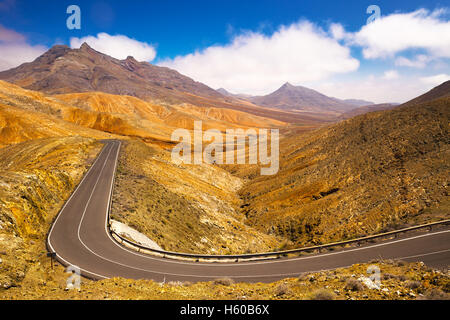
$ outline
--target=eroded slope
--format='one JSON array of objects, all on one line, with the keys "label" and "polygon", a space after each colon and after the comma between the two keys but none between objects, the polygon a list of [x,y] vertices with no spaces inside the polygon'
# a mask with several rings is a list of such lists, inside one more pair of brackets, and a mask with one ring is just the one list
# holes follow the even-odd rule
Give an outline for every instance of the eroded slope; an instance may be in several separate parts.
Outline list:
[{"label": "eroded slope", "polygon": [[247,223],[269,234],[277,234],[289,238],[294,246],[340,240],[396,228],[404,224],[414,224],[449,217],[448,179],[450,170],[450,134],[449,130],[450,110],[450,99],[447,97],[418,105],[401,107],[390,111],[376,112],[356,117],[314,132],[289,137],[282,141],[280,171],[276,176],[254,178],[240,192],[247,206],[242,212],[248,217]]}]

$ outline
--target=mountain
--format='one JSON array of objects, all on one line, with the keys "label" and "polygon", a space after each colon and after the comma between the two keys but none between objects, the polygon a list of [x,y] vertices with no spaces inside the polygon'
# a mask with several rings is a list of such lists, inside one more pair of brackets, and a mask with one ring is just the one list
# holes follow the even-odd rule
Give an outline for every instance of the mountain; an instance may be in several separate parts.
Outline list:
[{"label": "mountain", "polygon": [[240,191],[244,204],[241,211],[247,216],[247,224],[265,232],[289,238],[294,246],[335,241],[379,232],[410,225],[450,218],[450,199],[448,195],[448,173],[450,169],[450,91],[447,82],[413,101],[425,101],[420,103],[407,103],[390,110],[364,114],[306,133],[289,135],[280,141],[280,170],[276,176],[259,176],[251,169],[236,169],[239,175],[250,180]]},{"label": "mountain", "polygon": [[430,90],[424,94],[409,101],[404,104],[405,105],[412,105],[431,101],[438,98],[446,97],[450,96],[450,80],[449,80]]},{"label": "mountain", "polygon": [[316,112],[335,112],[339,113],[351,110],[355,107],[354,101],[349,103],[335,98],[329,97],[314,90],[301,86],[294,86],[289,83],[285,83],[284,85],[274,92],[268,95],[255,97],[251,98],[250,101],[258,105],[286,110],[292,110]]},{"label": "mountain", "polygon": [[79,136],[99,139],[112,138],[115,137],[108,133],[87,128],[64,120],[64,114],[68,114],[74,109],[50,98],[41,93],[27,90],[6,82],[0,80],[0,148],[10,144],[14,144],[29,140],[33,140],[50,137]]},{"label": "mountain", "polygon": [[101,91],[106,93],[135,96],[144,99],[150,98],[155,99],[162,98],[174,101],[189,100],[189,95],[196,95],[209,98],[223,99],[222,95],[216,91],[177,72],[168,68],[155,66],[146,62],[138,62],[132,57],[122,60],[116,59],[94,50],[85,43],[78,49],[71,49],[66,46],[55,46],[31,63],[26,63],[16,68],[0,73],[0,79],[19,85],[25,88],[52,94],[57,94],[75,92]]},{"label": "mountain", "polygon": [[346,104],[350,104],[357,107],[361,107],[371,105],[375,104],[374,103],[369,101],[357,99],[345,99],[341,101],[345,102]]},{"label": "mountain", "polygon": [[188,103],[198,107],[213,108],[225,108],[244,112],[261,117],[269,118],[284,122],[295,123],[319,124],[329,120],[317,116],[301,115],[290,112],[265,108],[231,96],[225,96],[205,85],[168,68],[156,66],[146,62],[138,62],[132,56],[124,60],[119,60],[94,50],[85,43],[78,49],[74,49],[61,45],[55,46],[34,61],[6,71],[0,72],[0,80],[4,80],[27,89],[43,92],[47,94],[59,94],[93,92],[102,92],[111,94],[133,96],[150,103],[177,104]]},{"label": "mountain", "polygon": [[216,90],[218,92],[225,96],[229,97],[233,97],[238,99],[251,100],[252,97],[253,99],[253,96],[245,94],[234,94],[229,92],[225,89],[224,88],[220,88]]},{"label": "mountain", "polygon": [[36,138],[71,135],[104,138],[114,134],[124,137],[135,137],[161,146],[174,147],[169,137],[176,128],[192,129],[195,121],[201,120],[205,129],[213,128],[223,130],[228,128],[269,127],[285,127],[285,123],[226,108],[205,108],[185,103],[170,105],[162,105],[145,101],[135,97],[123,95],[116,95],[99,92],[92,92],[63,94],[50,96],[43,93],[25,89],[10,83],[0,80],[0,146]]},{"label": "mountain", "polygon": [[362,106],[351,110],[344,113],[338,118],[342,119],[346,119],[351,118],[355,116],[371,112],[386,110],[388,110],[396,107],[400,104],[390,103],[386,103],[382,104],[374,104]]}]

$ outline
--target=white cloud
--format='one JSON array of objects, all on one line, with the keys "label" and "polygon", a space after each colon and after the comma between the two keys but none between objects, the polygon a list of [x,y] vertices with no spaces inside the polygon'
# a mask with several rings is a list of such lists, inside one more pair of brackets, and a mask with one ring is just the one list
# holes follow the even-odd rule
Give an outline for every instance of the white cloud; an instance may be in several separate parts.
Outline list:
[{"label": "white cloud", "polygon": [[[307,21],[284,26],[270,36],[259,33],[251,32],[242,34],[234,38],[231,43],[223,46],[215,45],[188,55],[162,61],[160,65],[167,66],[215,88],[223,87],[233,92],[241,92],[253,94],[265,94],[276,89],[287,81],[293,84],[300,84],[306,81],[315,81],[325,79],[334,74],[344,73],[357,70],[359,66],[359,61],[351,56],[349,48],[342,45],[335,39],[321,29]],[[336,30],[337,37],[340,30]]]},{"label": "white cloud", "polygon": [[417,68],[424,68],[431,59],[431,58],[425,55],[418,55],[413,58],[415,59],[409,59],[405,57],[401,56],[395,59],[395,65],[397,66],[401,66]]},{"label": "white cloud", "polygon": [[390,80],[391,79],[395,79],[399,78],[399,75],[397,71],[395,70],[387,70],[389,71],[385,71],[384,74],[383,78],[386,79]]},{"label": "white cloud", "polygon": [[78,48],[85,42],[94,49],[118,59],[124,59],[132,55],[137,61],[152,61],[156,55],[156,51],[153,45],[135,40],[123,35],[116,35],[112,36],[106,33],[100,33],[96,36],[88,36],[81,38],[74,37],[70,39],[70,46],[73,48]]},{"label": "white cloud", "polygon": [[434,57],[441,57],[450,58],[450,22],[441,17],[447,13],[443,9],[430,12],[424,9],[420,9],[410,13],[397,13],[382,17],[364,26],[357,32],[352,34],[350,38],[351,43],[363,47],[363,51],[364,57],[370,59],[391,57],[400,52],[409,49],[421,49],[426,51],[430,55]]},{"label": "white cloud", "polygon": [[446,74],[438,74],[433,76],[421,77],[420,80],[424,83],[428,85],[435,86],[436,86],[446,81],[450,80],[450,75]]},{"label": "white cloud", "polygon": [[32,61],[45,52],[48,49],[44,46],[38,45],[34,46],[27,43],[25,36],[13,30],[4,27],[0,25],[0,71],[7,70],[18,66],[23,63]]},{"label": "white cloud", "polygon": [[378,103],[396,102],[401,103],[408,101],[424,93],[445,81],[450,79],[450,75],[446,74],[441,74],[422,77],[400,76],[387,79],[384,74],[379,76],[370,75],[363,78],[356,77],[349,80],[321,82],[310,86],[313,88],[327,95],[343,99],[349,98],[369,100]]},{"label": "white cloud", "polygon": [[349,36],[348,35],[345,31],[342,25],[337,23],[334,23],[330,25],[330,32],[332,35],[334,39],[339,40],[344,39]]}]

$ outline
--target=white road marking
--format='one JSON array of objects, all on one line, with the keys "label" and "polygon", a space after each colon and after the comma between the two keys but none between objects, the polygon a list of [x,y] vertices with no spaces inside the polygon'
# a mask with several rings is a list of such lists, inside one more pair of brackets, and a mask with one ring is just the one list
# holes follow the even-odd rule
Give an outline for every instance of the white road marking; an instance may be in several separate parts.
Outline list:
[{"label": "white road marking", "polygon": [[[161,262],[185,265],[190,265],[216,267],[214,266],[220,267],[224,266],[233,267],[237,267],[251,265],[274,263],[288,263],[300,260],[319,258],[332,255],[341,254],[383,246],[391,245],[397,243],[435,235],[450,232],[450,230],[441,231],[429,234],[420,235],[403,239],[388,242],[360,248],[356,248],[335,252],[322,254],[306,257],[291,258],[286,260],[264,261],[234,264],[221,263],[219,264],[202,264],[185,262],[153,257],[148,255],[144,255],[127,249],[120,245],[112,238],[107,229],[107,225],[110,201],[106,209],[105,232],[113,243],[120,248],[125,251],[144,258]],[[78,238],[84,247],[93,254],[103,260],[125,267],[136,270],[154,274],[203,278],[209,278],[222,277],[225,275],[198,275],[171,273],[154,271],[136,267],[118,262],[105,257],[95,252],[84,243],[81,238],[80,232],[86,211],[108,159],[113,147],[111,147],[88,200],[84,209],[83,214],[78,227]],[[271,277],[298,275],[299,272],[295,273],[285,273],[258,275],[231,275],[228,277],[237,278]],[[81,269],[86,272],[104,278],[108,278],[107,276],[101,275]],[[114,178],[114,174],[113,174],[110,187],[110,198],[112,195],[112,186]],[[418,257],[436,253],[426,253],[410,257]],[[118,155],[120,149],[118,149],[116,155],[116,160],[114,169],[116,169]],[[441,252],[449,251],[450,250],[444,250]],[[116,142],[114,141],[112,145]]]}]

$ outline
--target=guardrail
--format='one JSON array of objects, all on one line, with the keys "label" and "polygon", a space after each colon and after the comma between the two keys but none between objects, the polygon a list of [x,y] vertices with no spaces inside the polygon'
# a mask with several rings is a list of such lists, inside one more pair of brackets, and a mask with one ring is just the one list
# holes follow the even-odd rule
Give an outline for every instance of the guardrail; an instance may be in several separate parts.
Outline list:
[{"label": "guardrail", "polygon": [[[450,219],[419,225],[401,229],[378,234],[337,242],[287,250],[262,253],[231,255],[214,255],[196,254],[168,251],[150,248],[125,238],[111,229],[110,217],[112,208],[112,196],[114,188],[114,182],[111,188],[108,212],[108,226],[107,230],[115,241],[124,246],[142,253],[168,258],[180,260],[187,260],[201,262],[227,262],[232,261],[236,262],[253,260],[276,259],[289,254],[296,254],[314,252],[332,248],[355,244],[359,246],[363,243],[371,240],[380,239],[394,236],[395,237],[402,233],[427,228],[431,231],[432,227],[439,225],[446,225],[450,224]],[[115,181],[116,173],[115,169],[113,181]],[[120,152],[121,143],[120,142],[118,153]]]},{"label": "guardrail", "polygon": [[147,247],[125,238],[109,228],[109,231],[113,238],[121,244],[142,253],[154,255],[166,258],[171,258],[181,260],[193,260],[199,262],[227,262],[232,261],[236,262],[243,261],[269,259],[275,259],[290,254],[314,252],[332,248],[355,244],[359,246],[363,243],[371,240],[380,239],[395,236],[393,237],[398,237],[399,234],[411,231],[428,228],[431,232],[433,226],[442,225],[446,225],[450,224],[450,219],[401,229],[374,235],[337,242],[313,246],[294,249],[280,251],[261,253],[233,255],[213,255],[195,254],[175,252],[160,250]]}]

